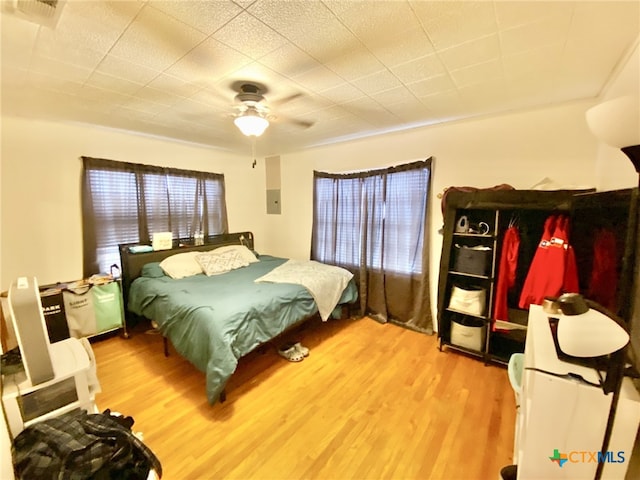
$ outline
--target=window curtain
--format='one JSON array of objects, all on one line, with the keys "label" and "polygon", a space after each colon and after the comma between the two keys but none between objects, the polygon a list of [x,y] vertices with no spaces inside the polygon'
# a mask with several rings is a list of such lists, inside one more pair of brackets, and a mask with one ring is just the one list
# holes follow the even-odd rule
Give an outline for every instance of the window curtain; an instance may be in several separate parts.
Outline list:
[{"label": "window curtain", "polygon": [[83,267],[85,277],[100,272],[108,271],[111,265],[120,263],[118,245],[122,243],[150,243],[153,232],[171,231],[174,238],[191,238],[195,232],[201,232],[206,236],[228,232],[228,227],[225,198],[224,176],[220,174],[159,167],[87,157],[82,157],[83,165],[82,193],[83,241]]},{"label": "window curtain", "polygon": [[427,333],[434,332],[430,303],[427,230],[428,220],[428,206],[432,159],[384,169],[346,174],[336,174],[314,171],[314,210],[311,257],[316,260],[340,266],[353,272],[359,287],[361,312],[383,322],[391,321]]}]

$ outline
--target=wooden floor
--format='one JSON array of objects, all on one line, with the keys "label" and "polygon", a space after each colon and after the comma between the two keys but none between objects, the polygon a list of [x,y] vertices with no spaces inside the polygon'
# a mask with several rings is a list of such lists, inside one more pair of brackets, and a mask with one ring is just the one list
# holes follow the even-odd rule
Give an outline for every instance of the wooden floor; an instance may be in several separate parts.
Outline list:
[{"label": "wooden floor", "polygon": [[144,433],[144,441],[159,457],[164,471],[163,479],[395,479],[498,480],[500,468],[511,463],[516,402],[505,370],[451,351],[439,351],[435,337],[365,318],[324,322],[312,321],[295,335],[312,351],[302,363],[290,363],[278,356],[274,347],[244,357],[227,387],[227,402],[211,406],[206,402],[204,376],[172,349],[169,359],[162,355],[162,338],[138,327],[129,340],[114,337],[94,342],[102,393],[97,396],[98,407],[133,416],[136,422],[132,430]]}]

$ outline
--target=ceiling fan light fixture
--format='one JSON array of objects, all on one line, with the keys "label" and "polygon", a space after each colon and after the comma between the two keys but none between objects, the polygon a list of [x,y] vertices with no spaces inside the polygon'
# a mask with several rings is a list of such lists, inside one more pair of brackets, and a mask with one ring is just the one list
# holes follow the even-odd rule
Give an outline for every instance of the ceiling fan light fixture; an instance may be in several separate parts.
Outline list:
[{"label": "ceiling fan light fixture", "polygon": [[261,136],[269,125],[269,121],[254,110],[248,110],[234,119],[234,123],[245,136],[253,136],[257,137]]}]

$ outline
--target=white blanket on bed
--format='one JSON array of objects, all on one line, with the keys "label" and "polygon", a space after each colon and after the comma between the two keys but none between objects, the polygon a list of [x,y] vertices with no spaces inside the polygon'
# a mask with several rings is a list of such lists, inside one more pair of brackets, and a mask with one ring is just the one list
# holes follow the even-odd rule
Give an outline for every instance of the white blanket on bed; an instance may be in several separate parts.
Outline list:
[{"label": "white blanket on bed", "polygon": [[308,290],[315,300],[322,320],[327,320],[338,303],[345,288],[353,276],[350,272],[340,267],[328,265],[315,261],[289,260],[265,275],[255,280],[257,282],[289,283],[302,285]]}]

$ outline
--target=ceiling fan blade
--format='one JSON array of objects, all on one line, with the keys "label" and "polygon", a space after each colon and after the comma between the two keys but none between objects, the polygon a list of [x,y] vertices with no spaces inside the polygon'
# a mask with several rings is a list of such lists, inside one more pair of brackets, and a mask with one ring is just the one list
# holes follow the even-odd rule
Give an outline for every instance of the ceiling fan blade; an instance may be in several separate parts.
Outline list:
[{"label": "ceiling fan blade", "polygon": [[273,105],[282,105],[303,96],[305,94],[298,92],[282,98],[277,100],[271,101],[269,102]]},{"label": "ceiling fan blade", "polygon": [[316,122],[307,120],[296,119],[285,117],[278,117],[284,122],[289,123],[298,127],[305,128],[309,128],[313,126]]}]

